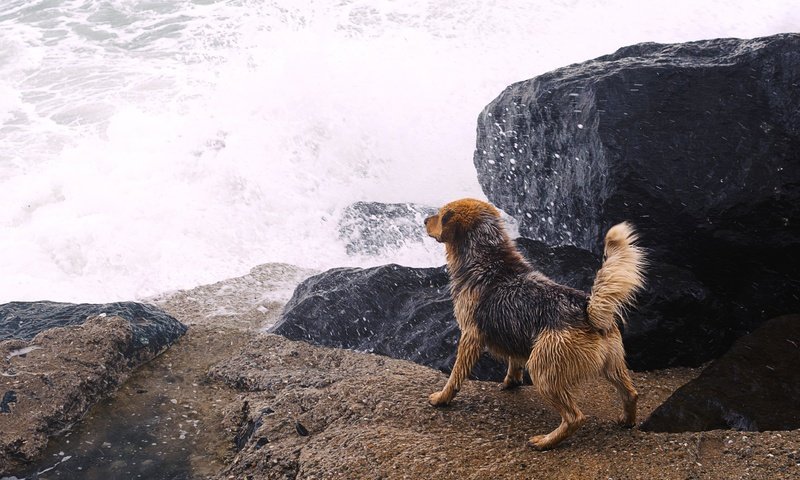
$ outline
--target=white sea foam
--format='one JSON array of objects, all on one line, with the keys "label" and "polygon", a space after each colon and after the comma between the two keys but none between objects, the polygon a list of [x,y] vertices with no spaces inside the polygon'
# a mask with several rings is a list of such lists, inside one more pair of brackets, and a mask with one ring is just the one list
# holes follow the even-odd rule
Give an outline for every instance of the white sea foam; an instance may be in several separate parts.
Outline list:
[{"label": "white sea foam", "polygon": [[566,64],[609,53],[622,46],[643,41],[673,42],[724,36],[750,37],[800,29],[800,16],[792,1],[752,3],[745,1],[674,1],[656,11],[632,1],[485,2],[481,0],[354,0],[328,3],[309,0],[238,1],[162,0],[50,1],[6,0],[0,11],[0,301],[42,299],[73,301],[107,301],[138,298],[243,274],[256,264],[279,261],[312,268],[396,262],[411,265],[441,265],[444,254],[436,243],[414,244],[377,258],[349,257],[336,229],[339,212],[354,201],[415,202],[434,206],[459,196],[482,196],[472,163],[476,114],[508,84]]}]

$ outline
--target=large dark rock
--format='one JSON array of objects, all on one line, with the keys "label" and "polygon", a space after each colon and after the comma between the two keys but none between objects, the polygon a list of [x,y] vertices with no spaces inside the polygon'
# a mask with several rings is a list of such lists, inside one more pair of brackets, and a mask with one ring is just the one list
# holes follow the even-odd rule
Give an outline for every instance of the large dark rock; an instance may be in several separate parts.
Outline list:
[{"label": "large dark rock", "polygon": [[600,254],[604,232],[613,224],[626,219],[635,224],[655,266],[648,276],[672,291],[650,289],[641,299],[644,306],[669,300],[668,310],[649,310],[654,316],[631,315],[632,329],[662,331],[664,342],[679,334],[683,352],[661,365],[696,365],[720,355],[739,335],[756,327],[764,319],[800,310],[800,133],[800,34],[786,34],[750,40],[722,39],[671,45],[647,43],[624,48],[611,55],[570,66],[509,86],[480,114],[474,161],[482,187],[491,201],[519,220],[520,234],[552,244],[572,244]]},{"label": "large dark rock", "polygon": [[515,242],[522,255],[527,259],[539,270],[558,282],[583,291],[590,291],[597,271],[601,265],[600,257],[588,251],[572,246],[560,246],[552,247],[541,242],[525,238],[517,238]]},{"label": "large dark rock", "polygon": [[[444,268],[414,268],[389,265],[366,269],[350,268],[334,269],[309,278],[298,286],[273,331],[294,340],[304,340],[315,344],[371,352],[412,361],[448,372],[454,362],[459,331],[453,316],[447,274]],[[635,370],[650,370],[674,364],[691,363],[697,350],[717,347],[726,339],[711,334],[705,318],[716,308],[715,301],[702,284],[686,270],[654,263],[649,269],[648,282],[641,301],[627,315],[629,321],[623,332],[629,366]],[[537,268],[558,282],[585,291],[590,290],[601,261],[600,256],[573,246],[550,247],[538,241],[518,237],[516,242],[519,249]],[[474,370],[474,378],[499,379],[505,373],[504,366],[485,355]],[[674,312],[690,311],[692,315],[676,316]]]},{"label": "large dark rock", "polygon": [[702,358],[717,356],[727,348],[733,340],[734,334],[723,318],[717,318],[716,314],[723,308],[716,296],[688,270],[654,261],[647,267],[645,288],[637,297],[636,305],[626,314],[627,324],[623,332],[623,336],[628,364],[633,370],[652,370],[677,365],[696,365]]},{"label": "large dark rock", "polygon": [[[453,316],[447,275],[444,268],[410,268],[394,264],[366,269],[354,268],[333,269],[307,279],[299,285],[285,308],[280,320],[270,331],[294,340],[303,340],[313,344],[370,352],[413,361],[445,371],[452,367],[458,336],[458,328]],[[477,378],[496,376],[499,366],[487,359],[482,359],[475,371]]]},{"label": "large dark rock", "polygon": [[[294,340],[303,340],[314,344],[359,350],[409,360],[448,372],[454,363],[459,333],[450,297],[448,277],[445,268],[412,268],[395,265],[387,265],[368,269],[352,268],[333,269],[307,279],[297,287],[280,320],[273,328],[273,332]],[[519,249],[541,270],[558,281],[584,290],[589,289],[600,261],[594,254],[574,247],[548,247],[540,242],[518,238]],[[507,367],[484,354],[473,372],[473,378],[502,380]]]},{"label": "large dark rock", "polygon": [[787,315],[770,320],[753,333],[738,340],[727,353],[712,363],[695,379],[680,388],[650,415],[642,425],[642,430],[662,432],[702,431],[727,428],[747,431],[792,430],[800,428],[800,368],[800,315]]}]

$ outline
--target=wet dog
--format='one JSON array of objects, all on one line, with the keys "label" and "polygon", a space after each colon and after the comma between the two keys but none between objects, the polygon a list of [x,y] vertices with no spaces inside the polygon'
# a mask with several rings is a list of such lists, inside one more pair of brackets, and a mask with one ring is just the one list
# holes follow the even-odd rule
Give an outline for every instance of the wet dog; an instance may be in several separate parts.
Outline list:
[{"label": "wet dog", "polygon": [[521,255],[503,227],[499,211],[488,203],[472,199],[463,199],[444,205],[437,214],[425,219],[427,233],[445,246],[455,316],[461,331],[455,364],[444,388],[428,397],[433,406],[448,405],[458,391],[485,348],[496,357],[508,360],[508,371],[502,386],[512,388],[522,384],[523,369],[527,369],[538,393],[561,414],[561,424],[549,434],[530,437],[529,444],[538,450],[551,448],[573,433],[586,421],[575,401],[572,390],[589,376],[603,375],[617,390],[624,407],[619,423],[632,427],[636,420],[637,395],[626,366],[621,336],[617,323],[626,307],[631,306],[635,292],[643,286],[644,252],[634,244],[637,237],[630,225],[622,223],[610,228],[605,239],[605,258],[597,274],[590,294],[556,283],[537,270]]}]

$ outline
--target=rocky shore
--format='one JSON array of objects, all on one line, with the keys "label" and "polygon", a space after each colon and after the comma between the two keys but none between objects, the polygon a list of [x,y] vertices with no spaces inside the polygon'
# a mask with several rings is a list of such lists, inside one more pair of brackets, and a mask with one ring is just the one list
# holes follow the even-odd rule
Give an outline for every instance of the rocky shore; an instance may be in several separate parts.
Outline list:
[{"label": "rocky shore", "polygon": [[[444,268],[413,268],[394,265],[315,272],[283,264],[261,265],[244,276],[135,303],[76,305],[41,302],[0,304],[0,479],[262,479],[327,478],[800,479],[800,416],[797,366],[800,362],[799,191],[800,34],[785,34],[753,40],[721,39],[674,45],[641,44],[509,86],[480,114],[474,164],[487,197],[507,211],[522,235],[516,244],[536,267],[558,281],[587,291],[600,261],[602,233],[615,221],[630,220],[638,227],[649,256],[646,285],[622,335],[640,399],[638,427],[623,430],[613,421],[621,408],[609,384],[592,380],[581,388],[578,401],[589,420],[576,434],[549,452],[528,449],[527,438],[552,429],[560,418],[526,385],[510,392],[498,389],[504,366],[485,357],[450,407],[434,410],[426,398],[443,385],[459,338]],[[431,205],[355,203],[338,227],[351,255],[376,256],[423,239],[420,221]]]},{"label": "rocky shore", "polygon": [[[183,314],[180,299],[189,297],[209,305],[219,302],[221,293],[244,281],[240,278],[162,298],[169,314],[191,325],[187,333],[165,352],[131,374],[117,390],[92,407],[80,422],[53,436],[43,454],[26,467],[3,465],[3,474],[26,478],[70,478],[207,478],[211,479],[334,478],[625,478],[796,478],[800,473],[800,430],[760,432],[721,430],[681,433],[658,433],[621,429],[614,422],[620,408],[613,390],[603,382],[592,382],[581,388],[580,403],[590,419],[578,433],[552,452],[535,452],[524,443],[530,435],[553,428],[559,418],[527,385],[512,393],[499,390],[497,382],[470,380],[449,409],[434,409],[427,404],[427,395],[446,382],[444,372],[403,360],[342,349],[318,347],[262,332],[260,326],[236,320],[225,322],[198,312]],[[644,419],[675,391],[701,374],[701,368],[675,368],[633,373],[641,398],[639,417]],[[4,439],[15,432],[6,415],[1,415]],[[246,292],[241,297],[225,292],[223,299],[245,302]]]}]

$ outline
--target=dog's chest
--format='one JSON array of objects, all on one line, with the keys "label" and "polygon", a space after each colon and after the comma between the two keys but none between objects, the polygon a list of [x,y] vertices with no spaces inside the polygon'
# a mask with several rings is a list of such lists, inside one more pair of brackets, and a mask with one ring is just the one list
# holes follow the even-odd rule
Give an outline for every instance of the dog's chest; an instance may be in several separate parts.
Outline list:
[{"label": "dog's chest", "polygon": [[478,299],[477,293],[472,290],[464,290],[453,295],[454,315],[461,330],[464,330],[467,325],[474,325],[474,315]]}]

